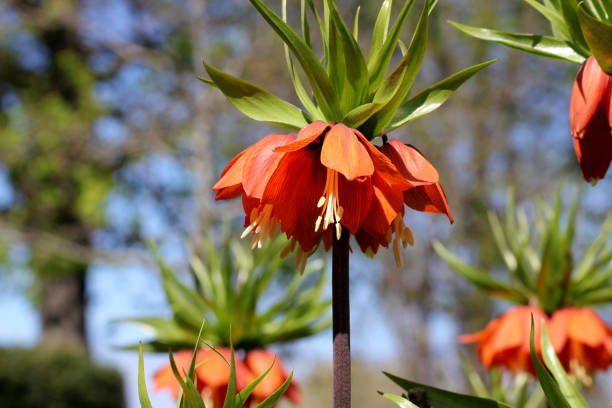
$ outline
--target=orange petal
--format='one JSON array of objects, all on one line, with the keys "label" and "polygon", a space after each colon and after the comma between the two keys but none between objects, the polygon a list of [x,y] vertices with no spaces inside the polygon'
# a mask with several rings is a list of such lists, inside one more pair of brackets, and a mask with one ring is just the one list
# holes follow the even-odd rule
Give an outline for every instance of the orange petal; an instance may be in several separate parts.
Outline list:
[{"label": "orange petal", "polygon": [[253,391],[254,396],[262,400],[266,398],[272,394],[280,387],[287,377],[286,373],[279,358],[273,353],[265,350],[253,350],[246,354],[245,363],[257,378],[266,371],[272,364],[274,361],[274,366],[262,380]]},{"label": "orange petal", "polygon": [[[175,399],[176,399],[181,391],[180,385],[175,376],[169,363],[154,374],[154,390],[160,390],[167,387]],[[173,356],[178,370],[181,375],[189,369],[193,354],[192,351],[183,350],[176,353]],[[198,353],[197,361],[200,358]]]},{"label": "orange petal", "polygon": [[301,149],[314,142],[316,139],[325,134],[325,133],[331,126],[325,122],[319,121],[315,121],[301,129],[295,141],[279,147],[274,150],[277,152],[293,152]]},{"label": "orange petal", "polygon": [[377,172],[372,178],[374,193],[371,206],[368,214],[364,222],[364,227],[369,231],[374,231],[377,235],[382,236],[386,234],[389,228],[391,223],[403,209],[403,196],[402,192],[391,188],[382,178]]},{"label": "orange petal", "polygon": [[261,198],[267,183],[283,155],[283,153],[274,153],[276,147],[285,145],[295,139],[295,135],[270,134],[253,146],[244,165],[243,176],[243,187],[246,194],[252,197]]},{"label": "orange petal", "polygon": [[219,179],[216,184],[212,187],[212,190],[217,192],[215,199],[218,200],[222,200],[234,198],[242,194],[242,182],[243,170],[248,154],[250,147],[241,152],[230,161],[221,174]]},{"label": "orange petal", "polygon": [[315,223],[320,211],[316,206],[319,199],[322,195],[325,186],[326,172],[325,168],[319,163],[317,150],[308,148],[285,154],[278,164],[277,168],[268,182],[262,198],[262,203],[268,203],[273,205],[272,215],[281,222],[281,231],[290,236],[297,234],[296,238],[304,251],[308,252],[318,242],[320,235],[314,232]]},{"label": "orange petal", "polygon": [[593,309],[588,308],[567,308],[563,310],[569,314],[569,323],[567,327],[568,335],[571,339],[592,347],[602,346],[608,336],[607,326],[596,313]]},{"label": "orange petal", "polygon": [[434,184],[425,186],[420,186],[404,191],[404,198],[406,205],[415,210],[430,213],[439,213],[446,214],[450,222],[453,223],[454,219],[447,202],[446,196],[439,182]]},{"label": "orange petal", "polygon": [[417,149],[412,146],[404,144],[398,140],[392,139],[381,148],[382,152],[389,157],[392,162],[400,172],[415,187],[404,191],[405,203],[414,210],[433,213],[443,213],[447,215],[452,224],[454,220],[448,206],[445,194],[439,182],[439,175],[437,171]]},{"label": "orange petal", "polygon": [[351,129],[342,124],[337,124],[332,127],[325,137],[321,152],[321,163],[326,167],[337,171],[343,175],[350,181],[358,177],[371,176],[374,171],[374,166],[371,158],[366,149],[355,134]]},{"label": "orange petal", "polygon": [[338,186],[339,204],[343,209],[343,214],[339,222],[351,232],[351,234],[355,234],[364,221],[370,209],[372,201],[373,191],[372,181],[371,177],[364,177],[360,179],[347,180],[344,176],[338,174]]},{"label": "orange petal", "polygon": [[382,146],[381,150],[392,162],[404,177],[405,177],[414,185],[424,185],[437,182],[439,181],[439,175],[437,171],[417,149],[410,145],[405,144],[400,141],[395,139],[391,139]]},{"label": "orange petal", "polygon": [[401,191],[405,190],[414,186],[413,184],[402,175],[396,167],[386,155],[382,153],[358,131],[354,131],[368,152],[374,164],[375,170],[385,181],[389,186],[396,190]]}]

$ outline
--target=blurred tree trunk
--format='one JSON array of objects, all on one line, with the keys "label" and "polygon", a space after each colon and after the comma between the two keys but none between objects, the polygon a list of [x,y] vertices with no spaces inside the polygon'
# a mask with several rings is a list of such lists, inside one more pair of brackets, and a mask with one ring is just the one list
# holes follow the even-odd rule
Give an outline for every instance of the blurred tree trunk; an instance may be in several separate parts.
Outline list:
[{"label": "blurred tree trunk", "polygon": [[85,284],[87,265],[75,264],[73,271],[64,276],[52,277],[45,278],[45,282],[42,291],[42,299],[40,310],[42,325],[42,344],[47,345],[73,347],[86,350],[87,346],[85,326],[86,297]]}]

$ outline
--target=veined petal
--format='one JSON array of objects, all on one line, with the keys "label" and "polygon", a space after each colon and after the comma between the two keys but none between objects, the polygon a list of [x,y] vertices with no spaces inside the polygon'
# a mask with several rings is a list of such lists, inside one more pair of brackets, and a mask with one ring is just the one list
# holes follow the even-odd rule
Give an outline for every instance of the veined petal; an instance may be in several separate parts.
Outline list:
[{"label": "veined petal", "polygon": [[389,186],[396,190],[401,191],[408,189],[414,186],[413,184],[400,173],[398,169],[385,154],[381,153],[381,151],[364,137],[359,131],[355,131],[355,133],[368,152],[373,163],[374,164],[375,172],[381,176]]},{"label": "veined petal", "polygon": [[299,150],[314,142],[316,139],[325,134],[325,132],[332,126],[322,121],[315,121],[301,129],[295,141],[282,146],[275,149],[276,152],[291,152]]},{"label": "veined petal", "polygon": [[391,140],[380,149],[384,154],[389,157],[392,162],[398,169],[415,187],[404,191],[405,203],[410,207],[418,211],[433,213],[443,213],[447,215],[451,223],[455,222],[449,208],[445,194],[439,182],[439,176],[437,171],[417,149],[409,145],[404,144],[398,140]]},{"label": "veined petal", "polygon": [[384,144],[381,150],[391,161],[403,176],[412,183],[413,186],[424,185],[439,182],[439,174],[433,165],[431,165],[419,151],[411,145],[407,145],[396,139],[391,139],[389,142]]},{"label": "veined petal", "polygon": [[358,177],[371,176],[374,171],[374,165],[366,149],[353,131],[353,130],[342,124],[335,124],[329,131],[325,137],[321,151],[321,163],[326,167],[334,170],[345,176],[348,181],[353,180]]},{"label": "veined petal", "polygon": [[573,86],[570,107],[570,121],[572,128],[572,134],[576,137],[581,137],[582,133],[600,110],[606,111],[606,105],[610,96],[611,77],[606,74],[600,67],[594,57],[589,57],[579,70]]},{"label": "veined petal", "polygon": [[371,207],[373,193],[373,189],[371,177],[364,177],[360,179],[347,180],[343,175],[338,175],[338,186],[339,204],[343,209],[343,214],[340,220],[341,225],[345,227],[353,234],[355,234],[364,221]]},{"label": "veined petal", "polygon": [[284,154],[273,151],[276,147],[285,145],[296,139],[294,134],[290,134],[286,135],[282,134],[270,134],[252,146],[243,168],[243,187],[246,194],[252,197],[261,198],[267,183],[277,166],[279,161]]},{"label": "veined petal", "polygon": [[376,254],[378,250],[381,245],[387,248],[388,244],[385,234],[381,235],[377,234],[373,231],[369,231],[366,226],[362,226],[355,235],[355,238],[361,250],[368,255]]},{"label": "veined petal", "polygon": [[273,205],[272,215],[281,222],[281,231],[290,236],[300,233],[296,238],[304,251],[310,251],[318,241],[320,234],[315,233],[315,222],[319,214],[317,203],[324,190],[326,175],[326,169],[319,163],[317,150],[310,148],[306,148],[293,152],[284,154],[266,186],[262,199],[262,203],[268,203]]},{"label": "veined petal", "polygon": [[243,190],[242,186],[243,176],[243,169],[248,157],[248,153],[251,148],[251,146],[241,152],[232,159],[224,169],[220,176],[219,180],[217,182],[211,189],[216,192],[215,200],[222,200],[234,198],[242,194]]},{"label": "veined petal", "polygon": [[406,204],[411,208],[415,210],[430,213],[439,213],[446,214],[452,224],[454,219],[447,203],[446,196],[440,184],[435,182],[435,184],[417,187],[404,191],[404,199]]},{"label": "veined petal", "polygon": [[389,228],[391,223],[402,210],[404,201],[402,192],[390,187],[377,172],[372,178],[373,186],[373,196],[370,209],[363,224],[366,229],[375,233],[380,236],[385,236]]}]

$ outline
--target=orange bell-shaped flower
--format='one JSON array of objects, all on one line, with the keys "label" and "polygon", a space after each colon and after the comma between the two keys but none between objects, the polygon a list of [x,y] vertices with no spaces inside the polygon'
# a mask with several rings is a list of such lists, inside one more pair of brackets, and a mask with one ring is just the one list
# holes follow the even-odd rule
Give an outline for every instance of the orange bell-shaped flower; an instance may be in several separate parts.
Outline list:
[{"label": "orange bell-shaped flower", "polygon": [[605,370],[612,362],[612,328],[603,321],[592,308],[584,307],[580,308],[568,307],[556,311],[551,318],[549,329],[551,340],[561,362],[568,371],[573,372],[584,370],[588,372],[595,370]]},{"label": "orange bell-shaped flower", "polygon": [[579,70],[573,86],[570,108],[570,121],[575,151],[585,180],[595,183],[605,175],[612,159],[612,105],[610,101],[612,94],[612,77],[606,74],[600,67],[594,57],[589,57]]},{"label": "orange bell-shaped flower", "polygon": [[532,316],[534,320],[536,352],[540,354],[541,347],[540,343],[541,321],[547,322],[548,318],[539,308],[531,306],[519,306],[511,309],[499,317],[490,322],[483,330],[473,334],[464,334],[459,337],[459,343],[477,343],[479,357],[484,366],[488,368],[496,366],[504,367],[513,372],[521,371],[535,373],[530,353],[530,339]]}]

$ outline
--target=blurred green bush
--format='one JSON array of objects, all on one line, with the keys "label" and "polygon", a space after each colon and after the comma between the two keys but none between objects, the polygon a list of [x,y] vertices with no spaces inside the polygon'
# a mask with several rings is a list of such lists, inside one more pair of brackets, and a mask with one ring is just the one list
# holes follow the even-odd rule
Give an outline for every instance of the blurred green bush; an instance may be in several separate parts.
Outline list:
[{"label": "blurred green bush", "polygon": [[81,407],[94,408],[120,408],[125,406],[122,377],[115,369],[96,366],[85,354],[65,349],[47,348],[26,349],[22,348],[0,348],[0,407],[7,408],[77,408]]}]

